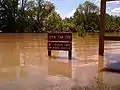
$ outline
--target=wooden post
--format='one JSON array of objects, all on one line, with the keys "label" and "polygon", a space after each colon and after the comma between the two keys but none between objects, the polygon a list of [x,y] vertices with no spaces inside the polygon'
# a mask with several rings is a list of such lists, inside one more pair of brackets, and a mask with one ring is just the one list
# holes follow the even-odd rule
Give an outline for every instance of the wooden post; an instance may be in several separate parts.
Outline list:
[{"label": "wooden post", "polygon": [[102,71],[104,67],[104,56],[99,56],[98,71],[98,75],[97,79],[98,81],[98,85],[99,87],[103,88],[103,71]]},{"label": "wooden post", "polygon": [[101,11],[100,18],[100,28],[99,41],[99,55],[102,55],[103,57],[104,53],[104,41],[105,27],[105,23],[106,9],[106,0],[101,0],[101,9],[100,13]]},{"label": "wooden post", "polygon": [[68,53],[68,56],[70,60],[72,57],[72,51],[71,49]]},{"label": "wooden post", "polygon": [[51,50],[48,50],[48,56],[51,56]]}]

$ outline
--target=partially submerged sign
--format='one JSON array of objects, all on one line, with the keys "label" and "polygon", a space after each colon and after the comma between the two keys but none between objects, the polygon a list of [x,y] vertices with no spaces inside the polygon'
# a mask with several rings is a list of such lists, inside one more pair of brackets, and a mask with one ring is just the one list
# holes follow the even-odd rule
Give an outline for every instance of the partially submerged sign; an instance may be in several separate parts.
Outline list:
[{"label": "partially submerged sign", "polygon": [[48,42],[48,50],[72,50],[72,46],[71,42]]},{"label": "partially submerged sign", "polygon": [[72,41],[72,33],[48,33],[48,41]]},{"label": "partially submerged sign", "polygon": [[72,33],[48,33],[48,55],[51,56],[51,50],[60,50],[69,51],[69,52],[68,55],[69,53],[69,58],[71,58],[72,52]]}]

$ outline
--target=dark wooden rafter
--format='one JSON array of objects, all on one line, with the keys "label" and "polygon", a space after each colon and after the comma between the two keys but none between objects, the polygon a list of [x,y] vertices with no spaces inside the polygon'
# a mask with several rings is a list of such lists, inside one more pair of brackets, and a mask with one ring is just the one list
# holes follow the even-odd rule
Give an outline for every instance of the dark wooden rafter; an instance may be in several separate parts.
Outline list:
[{"label": "dark wooden rafter", "polygon": [[107,1],[120,1],[118,0],[104,0]]},{"label": "dark wooden rafter", "polygon": [[104,40],[115,41],[120,41],[120,36],[104,36]]},{"label": "dark wooden rafter", "polygon": [[106,2],[113,1],[120,1],[120,0],[101,0],[101,8],[100,13],[101,11],[100,18],[100,28],[99,41],[99,55],[102,55],[103,57],[104,53],[104,40],[115,41],[120,41],[120,36],[105,36],[105,24],[106,10]]}]

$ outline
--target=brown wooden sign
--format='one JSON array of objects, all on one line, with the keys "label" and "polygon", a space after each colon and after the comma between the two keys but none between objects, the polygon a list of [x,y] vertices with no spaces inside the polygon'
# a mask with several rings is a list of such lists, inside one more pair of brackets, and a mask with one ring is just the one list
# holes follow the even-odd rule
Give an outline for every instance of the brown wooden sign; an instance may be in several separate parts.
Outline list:
[{"label": "brown wooden sign", "polygon": [[72,33],[49,33],[48,36],[48,41],[72,41]]},{"label": "brown wooden sign", "polygon": [[48,50],[72,50],[72,43],[70,42],[48,42]]},{"label": "brown wooden sign", "polygon": [[48,55],[51,56],[51,50],[60,50],[69,51],[69,58],[71,58],[72,50],[72,33],[48,33]]}]

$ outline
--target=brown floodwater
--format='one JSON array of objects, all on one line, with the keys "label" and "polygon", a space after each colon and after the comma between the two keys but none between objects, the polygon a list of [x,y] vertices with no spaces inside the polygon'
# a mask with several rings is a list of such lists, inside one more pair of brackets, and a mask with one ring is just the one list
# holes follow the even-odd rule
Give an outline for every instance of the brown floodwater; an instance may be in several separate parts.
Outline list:
[{"label": "brown floodwater", "polygon": [[67,53],[68,52],[62,51],[52,51],[52,56],[48,58],[47,51],[47,34],[31,34],[33,33],[27,34],[2,34],[4,33],[0,34],[0,90],[70,90],[71,85],[86,85],[94,83],[97,81],[106,83],[111,84],[120,84],[120,75],[116,73],[106,72],[101,72],[100,70],[107,65],[116,62],[116,60],[119,60],[120,56],[119,57],[120,49],[120,42],[112,42],[106,41],[105,44],[105,56],[103,57],[98,55],[98,51],[99,41],[98,35],[87,36],[83,38],[79,37],[75,34],[74,36],[73,34],[72,51],[72,55],[73,55],[71,60],[68,60]]}]

